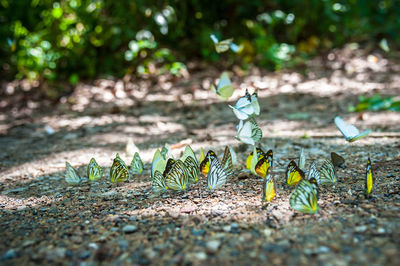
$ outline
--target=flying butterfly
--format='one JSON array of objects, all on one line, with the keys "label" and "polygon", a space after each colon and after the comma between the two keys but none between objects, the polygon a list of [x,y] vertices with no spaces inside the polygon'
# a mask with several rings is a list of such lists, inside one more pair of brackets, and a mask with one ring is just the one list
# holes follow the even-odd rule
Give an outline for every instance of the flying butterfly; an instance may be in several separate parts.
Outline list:
[{"label": "flying butterfly", "polygon": [[331,160],[333,164],[335,167],[339,167],[344,169],[346,168],[345,163],[345,159],[341,156],[338,154],[334,152],[331,152]]},{"label": "flying butterfly", "polygon": [[270,168],[268,168],[266,176],[263,183],[263,198],[262,196],[263,201],[267,201],[268,202],[273,200],[273,199],[276,195],[276,185],[273,177],[270,173]]},{"label": "flying butterfly", "polygon": [[319,172],[320,178],[320,183],[318,183],[318,185],[335,184],[337,180],[337,177],[335,171],[334,166],[330,160],[325,160],[323,163]]},{"label": "flying butterfly", "polygon": [[217,87],[214,86],[214,84],[211,85],[210,90],[214,92],[218,98],[225,101],[227,100],[233,95],[234,89],[231,83],[231,81],[229,77],[228,72],[223,72],[220,77]]},{"label": "flying butterfly", "polygon": [[239,120],[246,120],[255,115],[259,115],[260,113],[260,107],[258,101],[257,92],[256,92],[251,95],[249,94],[247,88],[246,91],[245,96],[241,97],[236,103],[235,106],[228,105],[233,111],[236,116]]},{"label": "flying butterfly", "polygon": [[231,41],[233,41],[233,38],[228,39],[220,41],[217,38],[214,34],[211,34],[210,37],[214,44],[215,48],[218,54],[219,53],[226,52],[230,48],[233,52],[237,53],[238,52],[242,49],[242,46],[239,46]]},{"label": "flying butterfly", "polygon": [[112,183],[119,182],[123,182],[129,179],[129,173],[128,168],[125,163],[120,157],[118,153],[117,153],[112,165],[110,169],[110,180]]},{"label": "flying butterfly", "polygon": [[365,193],[366,197],[369,197],[372,191],[375,181],[375,179],[372,173],[372,167],[370,158],[368,157],[367,165],[366,170],[365,187]]},{"label": "flying butterfly", "polygon": [[199,163],[192,149],[188,144],[185,148],[185,150],[180,160],[184,162],[188,171],[189,179],[194,182],[196,182],[198,181],[200,172],[199,167]]},{"label": "flying butterfly", "polygon": [[301,170],[293,160],[289,163],[289,164],[286,171],[286,176],[287,184],[290,185],[294,185],[298,184],[301,180],[305,178],[305,174],[304,174],[303,170]]},{"label": "flying butterfly", "polygon": [[89,180],[94,181],[101,179],[103,175],[103,171],[101,167],[98,164],[94,158],[91,158],[87,169],[88,175]]},{"label": "flying butterfly", "polygon": [[292,208],[297,211],[308,214],[312,214],[316,213],[319,209],[318,202],[318,197],[317,188],[316,184],[310,182],[310,181],[303,179],[299,183],[294,190],[291,195],[289,201]]},{"label": "flying butterfly", "polygon": [[257,163],[255,167],[255,171],[257,174],[259,176],[263,178],[267,177],[267,175],[269,171],[273,165],[273,151],[271,150],[269,150]]},{"label": "flying butterfly", "polygon": [[130,168],[131,168],[133,174],[140,174],[142,173],[144,168],[143,163],[140,157],[138,152],[135,152],[134,156],[131,162]]},{"label": "flying butterfly", "polygon": [[209,161],[210,163],[209,157],[212,160],[216,159],[217,157],[214,151],[210,150],[207,153],[206,157],[202,162],[201,160],[200,167],[200,172],[205,176],[209,175],[208,174],[209,168],[210,166]]},{"label": "flying butterfly", "polygon": [[[171,158],[168,160],[166,169],[166,171],[168,167],[168,172],[164,171],[165,183],[167,187],[173,190],[182,191],[184,191],[187,185],[188,181],[188,171],[187,171],[185,163],[178,159],[177,161],[173,162]],[[172,163],[169,165],[170,159]]]},{"label": "flying butterfly", "polygon": [[208,156],[209,164],[210,165],[207,177],[207,187],[212,191],[219,188],[225,184],[228,176],[228,173],[225,171],[217,158],[212,159],[211,156]]},{"label": "flying butterfly", "polygon": [[337,116],[335,116],[334,121],[335,124],[348,142],[353,142],[364,137],[365,137],[372,132],[370,129],[368,129],[362,132],[359,131],[354,125],[346,123],[341,117]]},{"label": "flying butterfly", "polygon": [[244,143],[251,145],[255,145],[262,137],[262,132],[255,121],[256,120],[250,119],[244,123],[243,120],[240,120],[239,124],[237,127],[237,135],[235,138]]},{"label": "flying butterfly", "polygon": [[73,167],[67,162],[66,163],[65,180],[68,184],[75,185],[79,184],[82,180],[79,175]]}]

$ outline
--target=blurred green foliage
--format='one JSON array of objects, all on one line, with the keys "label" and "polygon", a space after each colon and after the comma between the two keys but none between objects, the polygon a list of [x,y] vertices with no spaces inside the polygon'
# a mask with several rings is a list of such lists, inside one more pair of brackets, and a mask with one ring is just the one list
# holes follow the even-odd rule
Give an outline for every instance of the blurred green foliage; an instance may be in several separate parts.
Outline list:
[{"label": "blurred green foliage", "polygon": [[[349,42],[371,41],[378,43],[383,39],[387,40],[390,46],[398,46],[400,42],[400,5],[398,1],[392,0],[375,1],[363,0],[334,1],[330,0],[312,0],[308,1],[290,0],[251,1],[229,0],[220,1],[200,0],[179,1],[175,0],[138,0],[134,1],[76,0],[0,0],[0,51],[2,72],[9,78],[27,78],[51,81],[66,80],[75,85],[79,80],[104,75],[112,75],[120,77],[127,74],[150,75],[168,72],[179,76],[188,59],[199,58],[213,62],[219,60],[227,64],[237,63],[243,66],[255,64],[274,70],[278,70],[296,63],[296,59]],[[220,39],[234,38],[236,43],[243,45],[244,49],[238,54],[231,53],[217,54],[209,37],[212,32]]]},{"label": "blurred green foliage", "polygon": [[383,97],[378,94],[373,95],[375,96],[370,97],[360,96],[359,99],[359,103],[355,106],[349,106],[349,111],[352,112],[359,112],[368,110],[369,111],[378,111],[383,110],[396,111],[400,111],[400,99],[396,99],[392,97]]}]

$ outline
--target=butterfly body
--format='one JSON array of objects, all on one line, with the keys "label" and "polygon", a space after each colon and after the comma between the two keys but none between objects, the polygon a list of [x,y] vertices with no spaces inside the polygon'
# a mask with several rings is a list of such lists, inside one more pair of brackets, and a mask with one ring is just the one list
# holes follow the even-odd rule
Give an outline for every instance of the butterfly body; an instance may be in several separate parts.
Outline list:
[{"label": "butterfly body", "polygon": [[88,171],[88,176],[89,180],[94,181],[101,179],[103,175],[103,171],[101,167],[99,166],[94,158],[91,158],[90,162],[89,163],[87,171]]},{"label": "butterfly body", "polygon": [[123,160],[120,158],[118,153],[117,153],[112,165],[110,169],[110,180],[112,183],[119,182],[123,182],[129,179],[129,173],[128,168]]}]

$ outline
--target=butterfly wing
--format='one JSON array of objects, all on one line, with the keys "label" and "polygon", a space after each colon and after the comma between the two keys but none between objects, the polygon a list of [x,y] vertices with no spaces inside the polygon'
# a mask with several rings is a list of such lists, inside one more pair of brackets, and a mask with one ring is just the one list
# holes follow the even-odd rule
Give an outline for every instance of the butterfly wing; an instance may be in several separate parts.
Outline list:
[{"label": "butterfly wing", "polygon": [[305,177],[304,173],[297,165],[294,161],[291,161],[288,166],[286,172],[287,185],[295,185],[299,183]]},{"label": "butterfly wing", "polygon": [[259,115],[260,113],[260,105],[259,107],[257,92],[254,92],[251,96],[251,104],[253,108],[254,112],[255,115]]},{"label": "butterfly wing", "polygon": [[188,172],[188,176],[191,181],[193,182],[197,182],[199,178],[199,175],[200,171],[198,162],[193,157],[189,156],[187,156],[184,162]]},{"label": "butterfly wing", "polygon": [[215,48],[218,54],[219,53],[226,52],[230,47],[231,44],[233,40],[231,37],[230,39],[228,39],[215,43]]},{"label": "butterfly wing", "polygon": [[306,162],[304,151],[304,150],[302,147],[300,154],[298,166],[300,169],[304,170],[305,166],[305,160]]},{"label": "butterfly wing", "polygon": [[217,158],[212,160],[210,156],[209,159],[210,168],[208,172],[207,180],[207,184],[208,188],[212,191],[219,188],[226,183],[226,178],[227,180],[228,175],[221,165]]},{"label": "butterfly wing", "polygon": [[210,37],[214,44],[217,44],[219,42],[215,35],[213,34],[211,34]]},{"label": "butterfly wing", "polygon": [[267,179],[266,177],[263,183],[263,201],[267,201],[268,202],[273,200],[273,199],[276,195],[276,187],[275,182],[273,176],[269,174],[269,170],[268,169]]},{"label": "butterfly wing", "polygon": [[68,184],[75,185],[80,183],[81,181],[81,179],[79,175],[73,167],[67,162],[66,163],[65,180]]},{"label": "butterfly wing", "polygon": [[167,187],[174,190],[181,191],[185,190],[188,180],[188,173],[185,164],[181,160],[177,160],[173,165],[169,172],[165,175],[165,183]]},{"label": "butterfly wing", "polygon": [[220,77],[220,78],[217,89],[216,90],[216,94],[220,99],[225,100],[226,100],[232,96],[234,90],[230,80],[228,72],[223,72]]},{"label": "butterfly wing", "polygon": [[309,168],[308,177],[307,175],[307,180],[311,180],[313,177],[316,180],[318,185],[322,184],[321,183],[321,177],[320,173],[317,168],[315,161],[313,161],[310,166]]},{"label": "butterfly wing", "polygon": [[319,209],[317,195],[314,187],[311,183],[306,180],[301,180],[291,195],[289,200],[290,204],[290,205],[294,210],[299,211],[303,213],[311,214],[316,213]]},{"label": "butterfly wing", "polygon": [[230,146],[228,146],[229,148],[232,160],[232,165],[237,165],[238,161],[237,159],[237,155],[233,148]]},{"label": "butterfly wing", "polygon": [[200,151],[200,162],[202,162],[205,158],[205,156],[203,148],[201,146]]},{"label": "butterfly wing", "polygon": [[209,175],[208,174],[209,168],[210,166],[209,161],[209,157],[213,160],[218,157],[216,155],[212,150],[209,150],[207,154],[205,159],[200,163],[200,172],[205,176]]},{"label": "butterfly wing", "polygon": [[369,196],[372,191],[374,183],[374,181],[372,173],[372,168],[370,158],[368,158],[368,160],[366,170],[365,188],[365,193],[368,198]]},{"label": "butterfly wing", "polygon": [[230,150],[228,146],[226,146],[224,152],[224,154],[222,159],[221,164],[223,168],[228,175],[232,175],[233,173],[233,165],[232,158]]},{"label": "butterfly wing", "polygon": [[110,181],[113,183],[118,182],[122,182],[126,181],[129,177],[129,174],[128,169],[124,161],[120,158],[118,152],[114,160],[112,165],[110,169]]},{"label": "butterfly wing", "polygon": [[234,52],[236,53],[240,52],[243,48],[243,45],[238,45],[232,42],[230,45],[230,49]]},{"label": "butterfly wing", "polygon": [[350,142],[353,142],[367,136],[368,135],[372,132],[369,128],[368,130],[364,131],[353,137],[347,140]]},{"label": "butterfly wing", "polygon": [[334,152],[331,152],[331,160],[333,165],[337,167],[343,168],[344,170],[345,166],[345,159],[341,156]]},{"label": "butterfly wing", "polygon": [[94,181],[101,179],[103,175],[103,171],[101,167],[99,166],[94,158],[91,158],[90,163],[89,163],[87,171],[88,171],[88,176],[89,180]]},{"label": "butterfly wing", "polygon": [[173,158],[169,145],[166,142],[161,151],[162,158],[163,157],[166,161],[169,158]]},{"label": "butterfly wing", "polygon": [[140,174],[142,173],[144,168],[143,163],[140,157],[138,152],[135,152],[133,159],[132,159],[130,167],[131,167],[132,173],[136,174]]},{"label": "butterfly wing", "polygon": [[327,184],[335,184],[337,180],[337,179],[333,164],[332,163],[330,160],[325,160],[321,167],[320,172],[320,183],[317,183],[322,185]]},{"label": "butterfly wing", "polygon": [[337,116],[334,118],[334,122],[335,124],[338,128],[345,138],[345,139],[349,141],[350,140],[361,133],[359,131],[354,125],[348,124],[341,118],[342,117]]},{"label": "butterfly wing", "polygon": [[160,172],[161,173],[163,173],[165,169],[166,165],[166,161],[161,154],[161,152],[157,149],[153,157],[151,172],[151,177],[153,178],[156,170]]}]

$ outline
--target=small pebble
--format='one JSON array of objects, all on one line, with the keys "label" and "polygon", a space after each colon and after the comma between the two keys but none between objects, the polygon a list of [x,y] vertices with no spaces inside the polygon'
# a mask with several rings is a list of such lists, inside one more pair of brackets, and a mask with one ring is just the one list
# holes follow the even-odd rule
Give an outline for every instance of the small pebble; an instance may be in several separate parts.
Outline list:
[{"label": "small pebble", "polygon": [[125,225],[122,229],[123,232],[126,233],[132,233],[136,231],[137,231],[137,226],[133,225]]},{"label": "small pebble", "polygon": [[2,259],[2,260],[6,260],[13,259],[18,257],[18,255],[16,251],[17,250],[11,249],[10,249],[5,253],[3,254]]},{"label": "small pebble", "polygon": [[207,251],[214,253],[219,249],[221,242],[217,240],[210,240],[212,241],[208,241],[206,244]]}]

